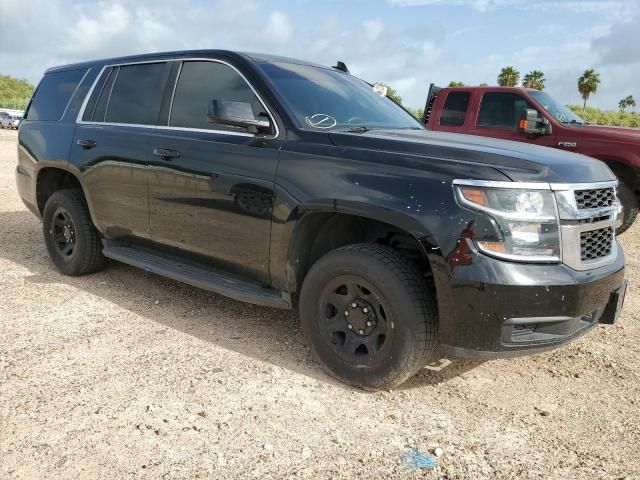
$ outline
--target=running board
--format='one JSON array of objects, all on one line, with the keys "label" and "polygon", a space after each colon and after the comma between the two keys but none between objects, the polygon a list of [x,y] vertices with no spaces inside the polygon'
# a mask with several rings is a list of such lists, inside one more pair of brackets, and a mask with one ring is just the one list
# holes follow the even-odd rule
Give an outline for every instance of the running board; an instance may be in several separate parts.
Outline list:
[{"label": "running board", "polygon": [[112,245],[110,241],[103,249],[103,256],[146,270],[145,271],[157,274],[200,288],[207,290],[244,302],[276,308],[290,309],[291,305],[279,291],[262,287],[255,284],[230,277],[216,270],[187,263],[174,257],[164,256],[145,249],[126,246]]}]

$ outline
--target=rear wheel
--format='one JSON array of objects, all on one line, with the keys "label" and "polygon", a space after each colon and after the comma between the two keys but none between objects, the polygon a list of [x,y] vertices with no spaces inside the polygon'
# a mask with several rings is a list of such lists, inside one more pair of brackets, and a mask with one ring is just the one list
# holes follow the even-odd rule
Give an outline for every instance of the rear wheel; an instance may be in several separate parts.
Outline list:
[{"label": "rear wheel", "polygon": [[81,191],[74,189],[57,191],[48,199],[43,212],[43,232],[48,252],[53,262],[59,271],[67,275],[75,276],[90,273],[98,270],[103,264],[104,260],[99,235],[92,222],[86,202]]},{"label": "rear wheel", "polygon": [[404,382],[428,362],[435,352],[437,341],[437,315],[433,296],[418,272],[404,258],[391,248],[375,244],[360,244],[341,248],[328,253],[314,264],[305,278],[300,297],[300,312],[302,329],[313,352],[329,373],[345,383],[368,389],[387,389]]},{"label": "rear wheel", "polygon": [[618,235],[624,232],[632,225],[636,218],[639,210],[639,206],[638,197],[631,187],[622,181],[620,181],[617,191],[619,200],[622,204],[622,225],[618,228],[616,232]]}]

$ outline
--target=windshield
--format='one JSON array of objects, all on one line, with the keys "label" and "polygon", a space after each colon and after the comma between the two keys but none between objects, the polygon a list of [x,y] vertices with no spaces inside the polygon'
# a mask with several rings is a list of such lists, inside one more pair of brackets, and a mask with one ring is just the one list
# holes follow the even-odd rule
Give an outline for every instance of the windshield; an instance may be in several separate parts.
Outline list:
[{"label": "windshield", "polygon": [[306,129],[317,130],[355,129],[359,128],[422,129],[422,125],[412,116],[387,97],[383,97],[374,92],[372,86],[357,78],[331,69],[278,62],[261,62],[260,66],[301,126]]},{"label": "windshield", "polygon": [[546,92],[535,91],[529,93],[532,98],[560,123],[574,123],[583,124],[586,122],[566,107],[558,102]]}]

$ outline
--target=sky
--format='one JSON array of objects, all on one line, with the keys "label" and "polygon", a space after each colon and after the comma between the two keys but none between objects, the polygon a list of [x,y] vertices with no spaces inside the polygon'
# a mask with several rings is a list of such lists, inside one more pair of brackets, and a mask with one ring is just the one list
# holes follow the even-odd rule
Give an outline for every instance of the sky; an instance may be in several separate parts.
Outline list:
[{"label": "sky", "polygon": [[601,73],[601,87],[589,103],[600,108],[617,109],[618,101],[629,94],[640,97],[640,0],[252,0],[0,0],[0,74],[7,74],[37,83],[47,67],[84,60],[158,51],[213,48],[277,54],[332,65],[338,60],[345,62],[352,73],[372,83],[382,81],[395,87],[408,107],[423,107],[429,84],[445,85],[453,79],[467,84],[494,83],[503,66],[515,66],[523,75],[532,69],[542,70],[547,78],[546,90],[563,103],[582,103],[576,86],[578,76],[587,68],[594,68]]}]

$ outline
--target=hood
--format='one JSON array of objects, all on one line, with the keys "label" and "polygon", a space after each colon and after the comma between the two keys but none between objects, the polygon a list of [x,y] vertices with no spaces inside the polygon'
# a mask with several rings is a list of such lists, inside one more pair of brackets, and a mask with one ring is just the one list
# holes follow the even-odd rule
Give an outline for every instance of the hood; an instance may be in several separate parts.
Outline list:
[{"label": "hood", "polygon": [[374,130],[363,133],[331,132],[330,137],[336,146],[359,148],[423,157],[431,161],[465,163],[495,168],[514,181],[561,183],[583,183],[616,180],[616,178],[608,167],[598,160],[585,156],[560,150],[523,143],[476,136],[423,130]]},{"label": "hood", "polygon": [[590,137],[593,137],[619,141],[625,143],[630,143],[638,145],[640,148],[640,128],[617,127],[611,126],[589,125],[578,125],[574,127],[585,133]]}]

